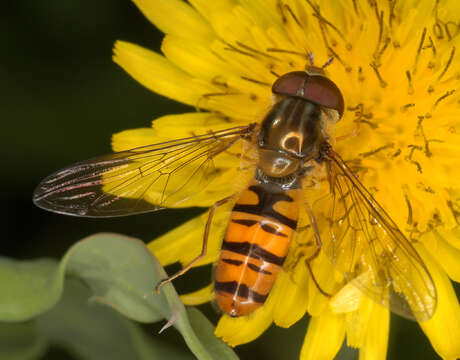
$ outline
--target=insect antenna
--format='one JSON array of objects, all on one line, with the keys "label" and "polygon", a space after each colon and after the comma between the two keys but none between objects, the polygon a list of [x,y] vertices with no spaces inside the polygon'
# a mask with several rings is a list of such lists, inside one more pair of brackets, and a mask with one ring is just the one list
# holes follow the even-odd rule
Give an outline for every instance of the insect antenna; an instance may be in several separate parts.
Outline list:
[{"label": "insect antenna", "polygon": [[314,56],[313,52],[309,52],[307,55],[309,62],[310,63],[305,66],[305,69],[307,73],[324,75],[325,74],[324,69],[332,63],[334,59],[334,57],[330,57],[321,67],[315,66],[314,61]]}]

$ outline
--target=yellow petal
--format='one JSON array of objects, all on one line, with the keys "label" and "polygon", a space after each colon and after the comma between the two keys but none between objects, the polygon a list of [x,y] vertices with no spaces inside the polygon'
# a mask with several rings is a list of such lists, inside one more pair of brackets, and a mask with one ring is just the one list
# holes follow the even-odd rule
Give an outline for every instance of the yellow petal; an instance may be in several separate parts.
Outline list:
[{"label": "yellow petal", "polygon": [[279,291],[278,303],[275,307],[273,316],[275,324],[282,327],[289,327],[295,323],[303,317],[307,309],[308,301],[307,290],[308,292],[308,281],[309,273],[303,261],[300,261],[293,271],[281,271],[276,282],[279,285],[271,291]]},{"label": "yellow petal", "polygon": [[[211,22],[211,25],[218,36],[224,41],[229,44],[233,44],[242,39],[250,39],[249,32],[249,28],[252,24],[251,14],[248,14],[241,6],[237,5],[228,11],[222,12],[213,12],[212,16],[207,19]],[[238,23],[238,27],[234,25]]]},{"label": "yellow petal", "polygon": [[[230,124],[223,118],[211,113],[185,113],[187,114],[167,115],[154,120],[152,124],[152,128],[142,128],[127,130],[117,133],[112,136],[112,150],[117,151],[129,150],[137,147],[161,143],[163,142],[191,137],[198,135],[204,135],[221,130],[228,129],[239,125],[237,124]],[[217,167],[224,168],[237,168],[241,161],[242,141],[238,141],[232,146],[213,160],[213,164]]]},{"label": "yellow petal", "polygon": [[224,315],[220,320],[215,331],[216,336],[221,338],[227,343],[232,346],[234,346],[252,341],[261,335],[270,325],[273,321],[273,317],[275,312],[275,307],[283,306],[288,307],[281,302],[285,295],[283,292],[286,287],[285,283],[288,279],[289,273],[285,273],[281,272],[272,289],[264,305],[250,315],[242,317],[234,318]]},{"label": "yellow petal", "polygon": [[[203,216],[198,216],[177,227],[156,239],[148,244],[148,247],[159,260],[163,266],[178,262],[185,264],[189,263],[192,259],[198,255],[202,241],[204,226]],[[195,255],[183,257],[185,255],[191,253],[192,251]]]},{"label": "yellow petal", "polygon": [[151,51],[136,45],[122,41],[116,41],[114,49],[114,61],[118,64],[135,79],[148,89],[170,98],[193,106],[197,105],[202,94],[211,93],[216,90],[202,82],[195,80],[183,71],[173,65],[164,57]]},{"label": "yellow petal", "polygon": [[440,236],[448,242],[450,246],[452,246],[460,250],[460,226],[457,226],[451,229],[444,229],[442,228],[436,229]]},{"label": "yellow petal", "polygon": [[439,9],[441,17],[443,18],[447,17],[448,18],[452,16],[452,14],[459,14],[460,12],[460,3],[456,1],[445,1],[440,3],[440,9]]},{"label": "yellow petal", "polygon": [[241,123],[229,122],[228,118],[219,115],[214,113],[200,112],[193,112],[195,113],[176,114],[164,116],[154,120],[153,119],[152,126],[160,137],[172,139],[183,138],[206,133],[230,128],[241,125],[248,125],[245,123]]},{"label": "yellow petal", "polygon": [[113,151],[117,152],[132,149],[137,147],[151,145],[157,143],[163,142],[165,140],[159,137],[158,137],[156,132],[151,128],[136,128],[138,129],[126,130],[112,135],[112,147]]},{"label": "yellow petal", "polygon": [[227,315],[222,316],[218,323],[215,331],[215,335],[223,340],[230,346],[234,346],[249,342],[257,338],[269,327],[273,320],[273,309],[277,299],[277,298],[272,290],[265,304],[260,308],[248,316],[233,318]]},{"label": "yellow petal", "polygon": [[[366,296],[355,286],[348,282],[331,300],[330,303],[331,310],[337,313],[345,312],[347,336],[347,342],[348,346],[361,349],[360,354],[360,359],[385,359],[388,340],[389,328],[389,311]],[[359,276],[366,276],[365,272]]]},{"label": "yellow petal", "polygon": [[[335,271],[333,266],[323,253],[321,252],[319,256],[314,260],[312,262],[312,269],[313,275],[323,291],[330,294],[336,293]],[[308,283],[308,313],[314,316],[319,316],[328,308],[329,298],[320,292],[320,291],[310,275]]]},{"label": "yellow petal", "polygon": [[[444,270],[451,279],[457,282],[460,282],[460,249],[454,247],[441,236],[441,232],[434,230],[423,236],[422,240],[425,247],[436,260],[439,265],[441,265]],[[452,238],[452,233],[448,230],[444,230],[443,233]]]},{"label": "yellow petal", "polygon": [[211,18],[213,13],[220,12],[224,12],[222,13],[228,12],[235,6],[236,0],[221,0],[217,1],[201,0],[189,0],[189,1],[197,11],[201,14],[206,18]]},{"label": "yellow petal", "polygon": [[181,295],[180,297],[182,301],[185,305],[192,306],[199,305],[208,302],[212,301],[214,299],[213,284],[211,284],[207,286],[194,292],[189,293]]},{"label": "yellow petal", "polygon": [[438,299],[436,311],[431,319],[420,323],[421,327],[429,339],[436,352],[444,359],[455,359],[460,358],[460,306],[454,290],[449,279],[443,270],[421,244],[415,244],[418,252],[422,258],[430,272],[436,286]]},{"label": "yellow petal", "polygon": [[310,319],[306,336],[302,348],[300,356],[300,360],[333,360],[340,348],[343,342],[345,334],[345,320],[343,315],[336,315],[329,312],[325,312],[320,316],[315,316]]},{"label": "yellow petal", "polygon": [[279,18],[278,8],[279,4],[278,0],[240,0],[241,4],[245,7],[252,13],[260,15],[256,19],[260,27],[258,27],[262,30],[269,26],[279,23],[280,17]]},{"label": "yellow petal", "polygon": [[[212,113],[202,112],[194,112],[190,113],[167,115],[153,120],[152,124],[152,128],[145,128],[122,131],[112,136],[112,147],[114,151],[121,151],[152,144],[206,134],[212,131],[219,131],[237,126],[240,124],[229,123],[227,119]],[[237,166],[238,161],[235,157],[235,164],[232,166]]]},{"label": "yellow petal", "polygon": [[162,51],[170,61],[191,75],[197,77],[205,79],[209,81],[219,81],[224,82],[223,74],[227,77],[231,68],[214,54],[208,44],[204,44],[181,37],[168,35],[164,39],[162,43]]},{"label": "yellow petal", "polygon": [[204,42],[214,38],[214,32],[206,21],[189,5],[186,2],[178,0],[158,0],[154,1],[148,0],[132,0],[149,20],[165,34],[171,34],[195,40],[200,39]]},{"label": "yellow petal", "polygon": [[385,360],[387,352],[390,326],[390,311],[377,303],[373,303],[371,315],[368,321],[369,321],[364,338],[363,344],[360,349],[359,356],[359,360]]},{"label": "yellow petal", "polygon": [[346,326],[347,342],[348,346],[355,348],[359,348],[363,346],[364,341],[368,328],[374,306],[375,303],[367,296],[363,296],[357,311],[351,312],[346,314]]},{"label": "yellow petal", "polygon": [[[187,265],[200,254],[203,242],[204,229],[208,218],[208,212],[188,221],[156,239],[148,244],[148,248],[152,251],[159,260],[162,265],[166,265],[179,262],[183,265]],[[218,257],[224,233],[227,223],[231,205],[223,206],[216,210],[209,235],[206,255],[197,264],[198,266],[214,262]]]},{"label": "yellow petal", "polygon": [[[364,295],[361,290],[358,289],[358,287],[349,282],[338,291],[329,301],[329,305],[333,313],[339,314],[342,313],[346,313],[356,311],[358,310],[362,299]],[[359,275],[365,277],[366,273]]]}]

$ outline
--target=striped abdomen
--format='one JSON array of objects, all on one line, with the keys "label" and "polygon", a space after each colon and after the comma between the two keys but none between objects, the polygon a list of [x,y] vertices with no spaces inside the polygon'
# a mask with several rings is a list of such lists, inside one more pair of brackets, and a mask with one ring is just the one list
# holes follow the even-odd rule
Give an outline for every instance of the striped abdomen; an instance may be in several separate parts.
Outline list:
[{"label": "striped abdomen", "polygon": [[245,316],[263,305],[270,291],[283,264],[296,229],[298,214],[297,190],[281,190],[261,184],[254,180],[247,190],[243,191],[233,209],[222,247],[216,270],[215,285],[215,292],[217,304],[223,311],[232,316]]}]

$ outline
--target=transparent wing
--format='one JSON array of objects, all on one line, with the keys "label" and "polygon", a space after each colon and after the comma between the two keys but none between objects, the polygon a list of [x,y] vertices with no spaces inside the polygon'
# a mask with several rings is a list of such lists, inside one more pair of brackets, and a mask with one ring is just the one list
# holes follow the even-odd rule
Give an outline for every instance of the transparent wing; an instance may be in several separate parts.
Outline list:
[{"label": "transparent wing", "polygon": [[243,137],[251,137],[254,125],[243,127],[236,127],[203,135],[140,147],[95,158],[72,165],[57,172],[44,179],[36,189],[33,198],[35,204],[47,210],[70,215],[89,217],[105,217],[120,216],[151,211],[176,205],[199,193],[213,178],[215,174],[213,159]]},{"label": "transparent wing", "polygon": [[328,195],[315,202],[313,209],[323,244],[322,250],[344,276],[346,281],[350,281],[372,299],[402,316],[420,321],[428,320],[434,313],[436,306],[436,289],[431,277],[419,255],[386,212],[360,182],[340,156],[330,149],[326,157],[328,179],[330,188]]}]

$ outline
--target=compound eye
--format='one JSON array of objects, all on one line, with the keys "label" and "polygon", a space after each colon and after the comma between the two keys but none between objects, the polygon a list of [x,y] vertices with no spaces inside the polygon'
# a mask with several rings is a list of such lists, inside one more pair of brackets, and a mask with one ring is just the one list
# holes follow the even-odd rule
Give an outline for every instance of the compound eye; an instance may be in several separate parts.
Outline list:
[{"label": "compound eye", "polygon": [[272,87],[272,93],[280,95],[298,97],[328,108],[336,110],[339,114],[339,118],[343,115],[344,107],[344,102],[342,94],[336,84],[325,76],[318,74],[309,74],[303,71],[297,71],[284,74],[276,80]]}]

